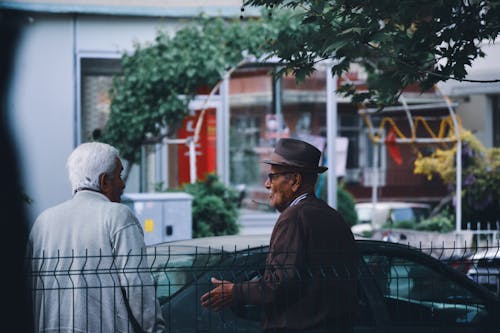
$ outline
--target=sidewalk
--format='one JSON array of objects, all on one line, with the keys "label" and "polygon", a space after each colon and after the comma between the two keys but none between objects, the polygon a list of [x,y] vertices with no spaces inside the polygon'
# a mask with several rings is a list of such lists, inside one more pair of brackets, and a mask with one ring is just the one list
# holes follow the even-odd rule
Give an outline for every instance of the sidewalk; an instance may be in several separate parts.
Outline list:
[{"label": "sidewalk", "polygon": [[239,222],[241,226],[239,234],[242,235],[246,235],[250,234],[254,235],[259,234],[270,234],[279,215],[278,211],[274,213],[261,212],[245,209],[240,210]]}]

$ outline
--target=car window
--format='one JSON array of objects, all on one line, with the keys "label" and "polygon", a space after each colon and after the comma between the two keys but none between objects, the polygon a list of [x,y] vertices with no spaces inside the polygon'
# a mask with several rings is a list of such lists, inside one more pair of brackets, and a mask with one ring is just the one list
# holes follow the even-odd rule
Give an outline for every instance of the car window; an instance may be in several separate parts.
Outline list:
[{"label": "car window", "polygon": [[410,222],[417,223],[429,216],[429,209],[422,207],[406,207],[404,208],[392,208],[390,215],[390,222],[397,223],[406,222]]},{"label": "car window", "polygon": [[[258,252],[252,254],[251,258],[238,257],[233,263],[231,267],[234,268],[229,272],[222,272],[220,278],[227,279],[238,282],[250,281],[262,277],[265,269],[265,260],[268,252]],[[366,326],[370,327],[375,325],[374,315],[365,289],[362,285],[364,283],[360,280],[357,284],[356,290],[358,303],[358,314],[355,319],[355,326]],[[240,306],[234,306],[231,308],[233,312],[237,317],[252,321],[261,321],[262,307],[257,305],[242,305]]]},{"label": "car window", "polygon": [[224,254],[220,252],[202,251],[198,248],[190,247],[171,247],[160,249],[148,249],[148,260],[151,264],[151,268],[152,275],[157,291],[158,297],[160,304],[164,303],[174,295],[197,279],[201,275],[206,272],[207,268],[214,266],[224,260]]},{"label": "car window", "polygon": [[436,271],[428,265],[403,257],[374,254],[362,256],[382,293],[390,317],[393,322],[406,325],[451,324],[461,325],[482,322],[487,317],[487,310],[485,302],[478,296],[440,271]]},{"label": "car window", "polygon": [[396,223],[406,221],[410,221],[414,222],[415,221],[415,217],[412,208],[393,208],[392,210],[391,208],[390,218],[391,222]]},{"label": "car window", "polygon": [[420,222],[420,221],[425,219],[429,217],[430,213],[430,209],[429,208],[421,207],[416,207],[412,208],[415,219],[416,222]]},{"label": "car window", "polygon": [[372,208],[370,207],[357,207],[356,209],[358,217],[359,222],[362,223],[370,223],[372,219]]}]

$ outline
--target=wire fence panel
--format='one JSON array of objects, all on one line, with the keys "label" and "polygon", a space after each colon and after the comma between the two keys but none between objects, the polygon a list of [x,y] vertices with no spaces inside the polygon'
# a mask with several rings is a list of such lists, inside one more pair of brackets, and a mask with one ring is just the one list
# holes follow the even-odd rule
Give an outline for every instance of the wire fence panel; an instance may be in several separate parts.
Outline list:
[{"label": "wire fence panel", "polygon": [[[338,312],[348,308],[350,298],[354,298],[356,311],[346,320],[354,323],[355,331],[377,327],[414,325],[418,327],[435,327],[437,332],[446,327],[458,327],[485,328],[493,320],[500,320],[500,314],[489,303],[498,299],[500,276],[500,243],[474,248],[456,245],[427,248],[416,248],[394,243],[367,241],[359,243],[359,260],[356,264],[327,262],[320,260],[311,265],[279,265],[270,261],[268,257],[294,257],[296,253],[269,253],[267,246],[239,251],[227,251],[220,249],[175,246],[149,247],[147,253],[130,253],[126,256],[108,256],[95,253],[48,256],[34,256],[27,258],[31,268],[31,281],[37,326],[63,332],[79,331],[92,332],[134,332],[153,318],[157,310],[162,312],[167,332],[259,332],[263,321],[271,314],[289,323],[296,323],[296,313],[312,319],[321,309],[334,308]],[[213,288],[210,277],[241,284],[241,290],[254,292],[244,297],[254,304],[237,304],[218,312],[211,311],[201,305],[200,297]],[[317,253],[316,257],[337,258],[339,262],[350,253]],[[336,318],[331,318],[331,322],[322,327],[334,333]],[[157,302],[151,306],[149,296],[156,298]],[[127,307],[125,300],[131,304],[132,310]],[[315,302],[303,301],[309,297]]]}]

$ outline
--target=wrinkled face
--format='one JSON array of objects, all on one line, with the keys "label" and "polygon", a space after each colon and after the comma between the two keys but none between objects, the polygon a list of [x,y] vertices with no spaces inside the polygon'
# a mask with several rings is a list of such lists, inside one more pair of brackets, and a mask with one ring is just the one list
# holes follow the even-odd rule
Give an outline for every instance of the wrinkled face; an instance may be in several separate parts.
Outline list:
[{"label": "wrinkled face", "polygon": [[265,185],[266,189],[270,190],[269,197],[269,202],[270,206],[276,209],[281,212],[289,206],[294,197],[293,184],[294,183],[292,177],[294,172],[292,172],[279,166],[271,165],[269,177],[267,179],[264,185]]},{"label": "wrinkled face", "polygon": [[101,191],[110,201],[115,202],[121,202],[121,196],[125,187],[125,184],[121,177],[121,174],[123,170],[123,167],[120,159],[117,159],[117,164],[115,169],[112,175],[104,176],[106,175],[101,175]]}]

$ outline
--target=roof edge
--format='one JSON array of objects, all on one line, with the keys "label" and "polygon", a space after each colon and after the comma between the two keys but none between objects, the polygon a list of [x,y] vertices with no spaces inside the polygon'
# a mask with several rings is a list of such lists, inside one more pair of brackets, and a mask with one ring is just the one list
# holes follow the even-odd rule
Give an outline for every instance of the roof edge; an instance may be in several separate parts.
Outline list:
[{"label": "roof edge", "polygon": [[[241,8],[236,6],[211,6],[189,7],[179,7],[163,8],[165,7],[125,6],[85,5],[67,4],[34,3],[6,1],[0,2],[0,9],[13,10],[28,12],[50,13],[55,14],[88,14],[105,15],[128,16],[165,17],[185,18],[198,16],[202,13],[210,17],[239,17],[241,14]],[[245,17],[256,17],[260,16],[260,12],[258,8],[248,8],[245,12]]]}]

